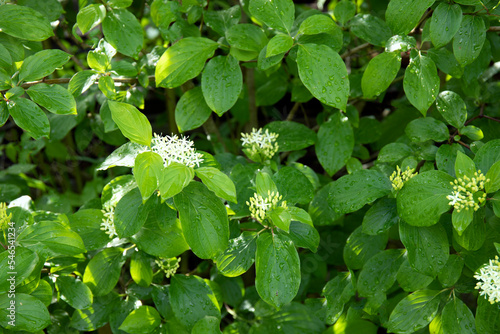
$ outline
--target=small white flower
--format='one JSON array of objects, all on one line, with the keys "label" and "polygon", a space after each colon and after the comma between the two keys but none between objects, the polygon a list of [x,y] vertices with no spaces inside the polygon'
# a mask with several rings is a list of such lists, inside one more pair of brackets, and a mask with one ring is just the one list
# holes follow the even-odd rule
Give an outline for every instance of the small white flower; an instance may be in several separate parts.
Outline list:
[{"label": "small white flower", "polygon": [[182,136],[180,138],[176,135],[170,136],[160,136],[155,133],[151,145],[151,151],[160,155],[164,162],[164,166],[167,167],[173,162],[179,163],[189,167],[199,166],[199,164],[203,162],[203,155],[195,151],[193,142]]},{"label": "small white flower", "polygon": [[474,277],[479,281],[475,288],[480,290],[481,288],[480,295],[487,296],[490,303],[492,304],[500,301],[500,261],[497,255],[494,260],[490,260],[489,264],[480,269],[478,273]]},{"label": "small white flower", "polygon": [[101,230],[105,231],[106,235],[107,233],[111,239],[115,236],[118,236],[116,232],[116,230],[114,222],[114,207],[110,206],[106,206],[102,211],[104,216],[101,223]]},{"label": "small white flower", "polygon": [[459,191],[456,191],[452,192],[452,195],[448,195],[447,198],[449,201],[450,199],[449,205],[454,206],[456,203],[461,201],[462,200],[461,195]]},{"label": "small white flower", "polygon": [[278,137],[278,134],[272,133],[267,129],[263,132],[261,128],[257,130],[254,128],[250,134],[241,133],[241,137],[242,145],[247,154],[251,158],[256,155],[260,155],[267,159],[272,158],[279,148],[279,146],[276,141]]}]

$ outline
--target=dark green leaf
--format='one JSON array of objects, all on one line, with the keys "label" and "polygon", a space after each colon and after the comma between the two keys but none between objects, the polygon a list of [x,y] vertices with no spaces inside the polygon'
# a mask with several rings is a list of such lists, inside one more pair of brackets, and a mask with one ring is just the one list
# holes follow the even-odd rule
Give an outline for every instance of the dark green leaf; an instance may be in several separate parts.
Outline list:
[{"label": "dark green leaf", "polygon": [[326,317],[327,323],[335,323],[342,313],[345,304],[354,296],[356,291],[355,286],[355,282],[352,272],[341,272],[327,283],[323,289],[322,295],[326,297],[327,304]]},{"label": "dark green leaf", "polygon": [[80,310],[75,310],[71,318],[70,326],[81,331],[94,331],[108,323],[110,314],[116,313],[116,310],[118,299],[116,294],[109,294],[105,296],[95,298],[91,308]]},{"label": "dark green leaf", "polygon": [[5,33],[14,37],[31,41],[42,41],[54,35],[52,28],[49,22],[42,14],[28,7],[16,5],[2,5],[0,8],[0,30]]},{"label": "dark green leaf", "polygon": [[459,151],[457,151],[457,155],[455,163],[455,170],[456,178],[462,178],[466,176],[470,178],[474,177],[474,173],[476,172],[476,168],[474,163],[470,157]]},{"label": "dark green leaf", "polygon": [[424,142],[428,140],[432,140],[437,142],[441,142],[449,139],[449,133],[448,129],[444,123],[432,117],[426,117],[424,118],[419,118],[412,121],[408,124],[405,130],[406,134],[409,138],[411,140],[415,142]]},{"label": "dark green leaf", "polygon": [[301,204],[308,204],[312,200],[314,193],[313,185],[311,183],[304,174],[295,168],[291,167],[283,167],[272,177],[275,183],[279,192],[287,202],[288,204],[295,205],[296,203]]},{"label": "dark green leaf", "polygon": [[464,262],[463,258],[455,254],[451,254],[448,259],[446,264],[439,274],[438,273],[438,278],[441,283],[443,287],[451,287],[457,282],[461,275],[464,266]]},{"label": "dark green leaf", "polygon": [[366,213],[363,219],[362,225],[362,229],[363,233],[370,235],[375,235],[380,234],[386,231],[400,220],[397,214],[397,204],[394,199],[386,198],[382,198],[375,203]]},{"label": "dark green leaf", "polygon": [[464,226],[465,230],[460,230],[460,234],[454,224],[453,238],[459,245],[467,250],[472,251],[476,251],[480,249],[483,245],[485,241],[486,237],[486,226],[484,222],[484,210],[480,210],[473,213],[472,218],[469,222],[469,226]]},{"label": "dark green leaf", "polygon": [[48,137],[50,132],[50,126],[49,121],[45,113],[33,102],[24,98],[14,98],[7,103],[10,114],[17,126],[28,132],[34,139],[39,139],[42,137]]},{"label": "dark green leaf", "polygon": [[373,297],[379,293],[384,293],[391,288],[396,280],[396,276],[400,267],[404,260],[404,256],[403,255],[405,251],[400,249],[391,249],[380,252],[369,259],[364,265],[361,271],[357,282],[359,294],[365,297]]},{"label": "dark green leaf", "polygon": [[405,291],[410,292],[426,288],[434,279],[434,278],[420,273],[412,268],[406,256],[405,255],[405,260],[399,269],[397,275],[397,280],[401,288]]},{"label": "dark green leaf", "polygon": [[205,11],[203,15],[207,26],[211,28],[215,31],[222,36],[225,36],[226,31],[232,26],[238,24],[241,18],[241,8],[238,4],[226,10],[212,11]]},{"label": "dark green leaf", "polygon": [[[11,254],[7,251],[0,253],[0,267],[4,269],[0,273],[0,291],[8,291],[13,282],[15,286],[16,286],[22,283],[35,269],[39,260],[38,254],[27,248],[18,246],[15,250],[15,257],[10,257]],[[13,276],[16,277],[14,281],[10,280]],[[14,271],[16,274],[12,274]]]},{"label": "dark green leaf", "polygon": [[385,52],[370,60],[362,78],[362,88],[365,98],[371,98],[379,95],[387,89],[395,78],[401,66],[401,57],[398,52]]},{"label": "dark green leaf", "polygon": [[357,14],[354,18],[350,20],[349,24],[352,33],[358,37],[363,39],[372,44],[376,46],[385,46],[387,40],[393,35],[390,28],[383,20],[376,16],[368,14]]},{"label": "dark green leaf", "polygon": [[490,141],[485,144],[478,150],[474,159],[475,165],[476,163],[477,168],[483,172],[488,171],[492,167],[494,163],[500,160],[500,139],[496,139]]},{"label": "dark green leaf", "polygon": [[183,94],[176,105],[175,112],[175,121],[181,132],[192,130],[197,128],[204,124],[211,115],[212,111],[205,101],[201,87],[196,87]]},{"label": "dark green leaf", "polygon": [[463,76],[464,70],[458,62],[452,52],[445,48],[435,49],[433,48],[428,50],[428,54],[435,63],[438,69],[451,76],[455,78],[459,78]]},{"label": "dark green leaf", "polygon": [[497,161],[497,162],[493,164],[486,174],[486,179],[489,179],[490,181],[485,183],[485,192],[488,193],[492,193],[498,191],[500,188],[500,161]]},{"label": "dark green leaf", "polygon": [[249,3],[249,10],[253,17],[274,29],[280,30],[288,34],[289,34],[295,18],[295,10],[293,1],[289,0],[251,0]]},{"label": "dark green leaf", "polygon": [[483,334],[491,334],[498,333],[500,329],[500,304],[496,303],[492,304],[484,297],[479,297],[477,301],[478,305],[476,312],[475,325],[476,323],[477,332]]},{"label": "dark green leaf", "polygon": [[401,143],[390,143],[382,148],[379,153],[377,160],[381,162],[395,163],[411,155],[412,151],[408,145]]},{"label": "dark green leaf", "polygon": [[349,269],[361,269],[369,259],[384,249],[385,249],[388,239],[387,233],[380,234],[374,236],[362,233],[362,227],[360,226],[354,230],[354,231],[349,237],[344,248],[343,255],[344,260]]},{"label": "dark green leaf", "polygon": [[460,27],[453,40],[453,52],[458,62],[463,66],[470,64],[478,57],[480,53],[486,38],[486,30],[484,21],[481,16],[465,15],[462,20]]},{"label": "dark green leaf", "polygon": [[96,250],[105,246],[110,240],[108,235],[100,229],[104,217],[102,211],[97,209],[84,209],[68,216],[71,229],[80,235],[84,243],[85,247],[88,251]]},{"label": "dark green leaf", "polygon": [[87,284],[95,296],[103,296],[109,294],[115,286],[120,278],[121,268],[125,261],[123,254],[123,249],[114,247],[115,248],[106,248],[93,257],[87,265],[83,277],[83,283]]},{"label": "dark green leaf", "polygon": [[391,0],[387,8],[385,15],[388,26],[389,26],[394,34],[407,35],[418,23],[424,13],[436,0],[423,0],[411,2],[408,2],[404,0]]},{"label": "dark green leaf", "polygon": [[430,35],[432,42],[437,49],[448,44],[459,29],[462,19],[462,10],[460,6],[461,5],[453,4],[440,3],[433,12],[430,25]]},{"label": "dark green leaf", "polygon": [[70,55],[60,50],[55,49],[51,50],[44,50],[37,53],[25,59],[19,71],[19,81],[32,81],[40,79],[49,75],[54,72],[57,68],[61,67],[70,59]]},{"label": "dark green leaf", "polygon": [[473,334],[477,333],[476,328],[474,316],[470,309],[458,298],[454,296],[453,300],[449,301],[444,308],[442,312],[442,324],[443,334],[463,333],[464,334]]},{"label": "dark green leaf", "polygon": [[117,204],[114,213],[114,223],[118,237],[123,238],[130,237],[139,231],[147,219],[148,212],[148,205],[143,203],[143,198],[141,197],[141,193],[138,188],[134,188],[122,197]]},{"label": "dark green leaf", "polygon": [[347,22],[355,15],[356,11],[356,6],[352,1],[348,0],[342,0],[335,6],[334,13],[335,17],[340,23],[344,25]]},{"label": "dark green leaf", "polygon": [[464,102],[461,97],[457,93],[450,91],[442,91],[438,96],[436,102],[436,106],[439,112],[448,123],[449,124],[458,129],[462,128],[467,119],[467,111],[466,106]]},{"label": "dark green leaf", "polygon": [[116,50],[125,55],[135,58],[137,58],[143,46],[144,41],[143,30],[135,15],[125,9],[115,9],[109,12],[108,12],[102,24],[103,33],[106,39]]}]

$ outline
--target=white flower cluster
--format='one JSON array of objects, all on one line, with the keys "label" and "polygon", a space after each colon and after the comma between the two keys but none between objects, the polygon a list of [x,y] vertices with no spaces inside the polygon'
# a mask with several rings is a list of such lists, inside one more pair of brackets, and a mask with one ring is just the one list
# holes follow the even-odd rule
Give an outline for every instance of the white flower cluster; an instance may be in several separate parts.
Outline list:
[{"label": "white flower cluster", "polygon": [[166,258],[160,258],[154,261],[159,266],[160,270],[164,271],[166,278],[169,278],[174,275],[177,271],[180,265],[179,264],[182,258],[178,258],[174,257],[175,258],[170,258],[164,259]]},{"label": "white flower cluster", "polygon": [[169,136],[160,136],[155,133],[151,145],[151,151],[160,155],[164,162],[164,166],[167,167],[173,162],[179,163],[189,167],[199,166],[199,164],[203,162],[203,155],[195,151],[193,142],[182,136],[178,137],[177,135]]},{"label": "white flower cluster", "polygon": [[112,206],[107,206],[102,210],[101,210],[104,216],[101,223],[101,230],[105,231],[106,235],[107,233],[111,239],[115,236],[117,236],[116,230],[114,222],[114,207]]},{"label": "white flower cluster", "polygon": [[247,150],[249,154],[249,157],[260,154],[264,156],[267,160],[268,159],[272,158],[279,148],[279,146],[276,141],[279,135],[271,132],[267,129],[263,133],[262,129],[257,130],[254,128],[250,134],[241,133],[241,137],[243,148]]},{"label": "white flower cluster", "polygon": [[485,193],[481,196],[477,198],[477,203],[474,197],[475,193],[484,189],[484,184],[489,181],[480,170],[474,173],[474,177],[470,178],[465,175],[461,178],[455,179],[454,182],[450,182],[454,190],[451,195],[448,195],[447,198],[450,202],[449,201],[449,205],[454,206],[458,213],[463,209],[468,210],[471,208],[476,211],[480,208],[480,204],[484,202],[486,198],[486,194]]},{"label": "white flower cluster", "polygon": [[253,197],[249,198],[251,199],[245,203],[249,206],[252,218],[253,217],[261,223],[266,217],[267,212],[272,209],[278,207],[278,203],[282,208],[287,208],[287,204],[286,201],[282,201],[280,205],[279,203],[282,199],[282,195],[277,192],[276,193],[268,191],[268,197],[263,197],[255,192]]},{"label": "white flower cluster", "polygon": [[500,263],[499,258],[497,255],[494,260],[490,260],[489,264],[480,269],[479,273],[473,276],[479,281],[475,288],[477,289],[481,289],[480,294],[481,296],[487,295],[488,299],[491,304],[498,302],[500,302]]}]

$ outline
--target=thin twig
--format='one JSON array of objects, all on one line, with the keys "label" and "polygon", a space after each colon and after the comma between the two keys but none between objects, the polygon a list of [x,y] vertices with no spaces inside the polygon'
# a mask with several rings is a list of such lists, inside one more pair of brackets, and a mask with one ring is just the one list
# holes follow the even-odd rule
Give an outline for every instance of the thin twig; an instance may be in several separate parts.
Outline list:
[{"label": "thin twig", "polygon": [[341,55],[341,58],[344,59],[351,55],[356,53],[370,46],[372,44],[368,43],[364,43],[352,49],[347,51]]},{"label": "thin twig", "polygon": [[[70,82],[71,78],[58,78],[56,79],[45,79],[29,82],[27,82],[21,85],[22,88],[28,88],[35,85],[40,83],[53,84],[66,84]],[[134,84],[138,83],[138,79],[136,78],[111,78],[113,79],[115,83],[127,83]],[[155,81],[155,76],[153,75],[148,77],[149,81]]]}]

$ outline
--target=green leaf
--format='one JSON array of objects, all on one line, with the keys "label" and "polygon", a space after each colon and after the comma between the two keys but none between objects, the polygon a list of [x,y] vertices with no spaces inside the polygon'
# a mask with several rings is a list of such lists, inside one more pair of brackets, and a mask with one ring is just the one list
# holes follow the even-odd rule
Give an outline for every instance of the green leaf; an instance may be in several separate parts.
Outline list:
[{"label": "green leaf", "polygon": [[449,145],[441,145],[436,153],[436,157],[435,158],[438,169],[448,173],[449,174],[454,177],[455,175],[455,167],[454,169],[457,153],[458,151],[463,152],[462,146],[456,143]]},{"label": "green leaf", "polygon": [[282,34],[278,34],[273,37],[269,42],[266,49],[266,57],[270,57],[285,53],[289,51],[293,45],[293,39],[288,35]]},{"label": "green leaf", "polygon": [[482,171],[482,172],[487,171],[492,167],[494,163],[500,160],[500,139],[494,139],[496,140],[491,140],[482,146],[480,148],[476,153],[474,161],[478,169]]},{"label": "green leaf", "polygon": [[464,262],[463,258],[455,254],[450,254],[446,264],[439,274],[438,273],[438,278],[443,287],[452,287],[459,279],[461,275],[464,266]]},{"label": "green leaf", "polygon": [[257,234],[254,232],[244,231],[239,237],[229,240],[229,244],[227,248],[213,260],[217,263],[217,268],[224,276],[231,277],[236,277],[246,272],[254,262],[256,249],[256,240]]},{"label": "green leaf", "polygon": [[122,134],[133,142],[144,145],[149,146],[152,139],[152,129],[147,117],[131,104],[108,100],[108,104],[110,109],[113,120],[121,130]]},{"label": "green leaf", "polygon": [[333,34],[333,31],[340,29],[336,25],[334,21],[329,16],[320,14],[310,16],[304,20],[301,24],[299,29],[298,34],[311,35],[325,33]]},{"label": "green leaf", "polygon": [[438,222],[441,215],[450,209],[449,200],[445,197],[452,193],[453,188],[450,183],[454,181],[453,177],[446,173],[441,171],[429,171],[419,174],[407,181],[404,186],[399,192],[397,197],[398,211],[399,217],[409,224],[415,226],[431,226]]},{"label": "green leaf", "polygon": [[457,157],[455,163],[455,170],[456,178],[462,178],[466,176],[470,178],[474,177],[474,173],[476,172],[476,168],[474,163],[473,160],[463,153],[459,151],[457,153]]},{"label": "green leaf", "polygon": [[365,98],[371,98],[379,95],[387,89],[395,78],[401,66],[401,57],[399,52],[391,52],[389,53],[385,52],[370,60],[362,78],[362,88]]},{"label": "green leaf", "polygon": [[289,231],[291,220],[291,216],[287,208],[279,207],[277,207],[267,212],[267,214],[269,217],[274,226],[275,226],[286,232],[290,232]]},{"label": "green leaf", "polygon": [[333,175],[343,167],[351,156],[354,146],[354,137],[352,128],[347,118],[341,112],[335,112],[330,119],[322,124],[319,129],[317,142],[315,148],[316,154],[320,163],[329,175]]},{"label": "green leaf", "polygon": [[110,294],[105,296],[94,298],[94,302],[90,308],[82,310],[75,310],[72,315],[70,325],[71,327],[81,331],[94,331],[108,323],[110,314],[116,313],[118,300],[118,296],[115,294]]},{"label": "green leaf", "polygon": [[118,202],[114,211],[114,223],[117,233],[120,238],[126,238],[131,236],[138,232],[146,221],[149,207],[148,203],[144,204],[140,192],[138,188],[134,188],[123,196]]},{"label": "green leaf", "polygon": [[388,26],[389,26],[394,34],[403,35],[407,35],[418,23],[424,13],[436,0],[423,0],[411,2],[408,2],[404,0],[391,0],[387,8],[385,15]]},{"label": "green leaf", "polygon": [[16,5],[2,5],[0,8],[0,31],[14,37],[31,41],[42,41],[54,35],[52,28],[48,20],[40,13],[28,7]]},{"label": "green leaf", "polygon": [[249,5],[249,10],[253,17],[274,29],[282,31],[289,35],[295,18],[295,10],[293,1],[289,0],[250,0]]},{"label": "green leaf", "polygon": [[348,22],[351,18],[353,18],[356,13],[356,6],[352,1],[348,0],[343,0],[339,2],[338,2],[336,6],[335,5],[334,14],[336,19],[343,25]]},{"label": "green leaf", "polygon": [[35,250],[43,250],[53,257],[64,255],[65,256],[70,256],[80,254],[86,252],[83,241],[79,235],[65,226],[56,222],[46,221],[42,221],[35,225],[30,225],[18,236],[17,241],[23,246]]},{"label": "green leaf", "polygon": [[[0,273],[0,291],[8,291],[14,283],[15,287],[23,282],[35,269],[39,261],[38,254],[27,248],[18,246],[15,248],[15,257],[12,257],[8,250],[0,253],[0,267],[4,269]],[[10,280],[13,276],[16,277],[14,281]],[[11,274],[14,272],[16,273],[15,275]]]},{"label": "green leaf", "polygon": [[130,267],[130,273],[132,278],[138,285],[143,287],[147,287],[151,284],[153,277],[153,271],[150,263],[150,259],[142,252],[134,252],[131,258]]},{"label": "green leaf", "polygon": [[446,264],[449,256],[449,246],[448,237],[444,228],[441,224],[437,224],[427,227],[417,227],[409,225],[401,221],[399,225],[400,238],[407,250],[409,263],[418,272],[427,276],[436,277]]},{"label": "green leaf", "polygon": [[[183,94],[176,105],[175,112],[175,121],[181,132],[192,130],[197,128],[204,124],[211,115],[212,111],[205,101],[201,87],[196,87]],[[217,89],[212,87],[211,87],[211,89]]]},{"label": "green leaf", "polygon": [[229,55],[227,56],[218,56],[213,58],[208,62],[203,71],[201,82],[201,88],[207,105],[220,116],[234,106],[242,90],[243,84],[243,78],[241,69],[237,60],[233,57]]},{"label": "green leaf", "polygon": [[11,89],[13,85],[12,84],[11,76],[6,72],[5,71],[4,69],[0,68],[0,89],[4,90],[5,89]]},{"label": "green leaf", "polygon": [[476,311],[476,316],[475,321],[477,332],[483,334],[492,334],[497,333],[500,329],[500,305],[497,303],[491,304],[484,296],[480,296],[477,301],[478,305]]},{"label": "green leaf", "polygon": [[430,26],[430,37],[432,42],[437,49],[449,43],[457,32],[460,26],[462,19],[462,10],[459,4],[453,4],[440,3],[435,9],[432,15]]},{"label": "green leaf", "polygon": [[73,96],[77,97],[85,92],[98,80],[100,75],[96,71],[90,70],[85,70],[76,73],[71,79],[68,86],[68,90]]},{"label": "green leaf", "polygon": [[125,261],[122,248],[113,247],[111,248],[106,248],[94,256],[87,265],[83,277],[83,283],[87,284],[95,296],[105,296],[111,292],[119,280],[121,272],[121,268]]},{"label": "green leaf", "polygon": [[428,54],[435,63],[438,69],[451,76],[455,78],[459,78],[464,74],[464,70],[458,62],[452,52],[445,48],[437,49],[437,50],[433,48],[428,50]]},{"label": "green leaf", "polygon": [[225,10],[211,11],[205,11],[203,15],[207,26],[211,28],[220,35],[224,36],[228,29],[232,26],[238,24],[241,18],[241,8],[238,4]]},{"label": "green leaf", "polygon": [[134,0],[106,0],[107,3],[110,7],[115,8],[126,8],[132,5],[133,1]]},{"label": "green leaf", "polygon": [[156,81],[157,87],[172,88],[178,87],[187,81],[197,76],[202,70],[207,59],[213,56],[214,52],[218,48],[218,44],[210,39],[199,37],[188,37],[182,39],[172,46],[168,48],[158,61],[155,71]]},{"label": "green leaf", "polygon": [[394,199],[386,198],[382,198],[375,203],[366,213],[363,219],[362,225],[362,229],[363,233],[370,235],[375,235],[380,234],[386,231],[400,220],[397,214],[397,204]]},{"label": "green leaf", "polygon": [[101,92],[109,99],[111,100],[115,98],[116,96],[116,90],[115,86],[114,81],[111,77],[107,76],[103,76],[99,78],[98,83],[98,87]]},{"label": "green leaf", "polygon": [[416,42],[415,38],[411,36],[401,35],[395,35],[390,38],[386,43],[385,50],[385,52],[394,52],[399,51],[406,52],[416,47]]},{"label": "green leaf", "polygon": [[455,57],[462,67],[472,63],[479,55],[480,53],[486,38],[486,28],[482,17],[471,15],[465,15],[463,18],[459,28],[453,39],[453,50]]},{"label": "green leaf", "polygon": [[312,145],[316,142],[316,133],[306,126],[300,123],[289,121],[275,121],[266,124],[263,129],[278,134],[277,142],[280,152],[294,151],[303,149]]},{"label": "green leaf", "polygon": [[126,194],[137,186],[134,179],[133,175],[122,175],[115,178],[108,183],[103,189],[101,197],[102,208],[111,207],[115,207],[121,198]]},{"label": "green leaf", "polygon": [[404,90],[409,101],[414,106],[425,116],[429,108],[435,100],[439,90],[439,79],[435,65],[431,58],[424,56],[420,53],[417,54],[416,51],[412,51],[410,59],[410,63],[406,69],[403,82]]},{"label": "green leaf", "polygon": [[32,100],[45,108],[51,112],[62,115],[71,114],[76,114],[77,112],[75,99],[69,91],[58,85],[48,85],[44,83],[40,83],[31,87],[26,91]]},{"label": "green leaf", "polygon": [[411,333],[427,326],[437,314],[440,301],[439,295],[440,291],[428,290],[419,290],[407,296],[399,302],[391,313],[388,325],[388,330],[395,333]]},{"label": "green leaf", "polygon": [[171,280],[170,291],[170,300],[175,317],[190,331],[198,321],[206,316],[213,316],[220,320],[221,316],[219,309],[219,305],[215,295],[211,288],[202,278],[195,276],[174,275]]},{"label": "green leaf", "polygon": [[[295,207],[290,207],[289,211],[291,215],[291,223],[289,229],[289,236],[297,247],[307,248],[316,253],[319,245],[320,237],[318,232],[313,226],[309,216],[305,210]],[[306,214],[308,218],[308,222],[305,222],[304,219],[299,218],[294,214],[294,210],[301,210]]]},{"label": "green leaf", "polygon": [[267,45],[268,40],[262,29],[252,24],[238,24],[229,28],[226,33],[226,39],[231,47],[230,52],[233,57],[240,61],[248,61],[257,58],[262,49]]},{"label": "green leaf", "polygon": [[160,175],[158,179],[159,190],[161,195],[162,201],[174,196],[181,192],[192,180],[195,174],[193,168],[186,166],[182,164],[173,162],[168,167],[164,168]]},{"label": "green leaf", "polygon": [[78,11],[77,18],[77,23],[80,30],[84,34],[91,30],[102,22],[106,16],[106,9],[104,5],[100,4],[92,4],[85,7]]},{"label": "green leaf", "polygon": [[374,236],[366,234],[362,232],[362,227],[360,226],[354,230],[347,240],[343,252],[343,257],[345,262],[349,269],[362,269],[369,259],[384,249],[385,249],[388,239],[387,233],[380,234]]},{"label": "green leaf", "polygon": [[57,68],[61,67],[70,59],[70,55],[65,52],[55,49],[50,50],[44,50],[37,53],[25,59],[19,71],[19,81],[32,81],[40,79],[49,75],[54,72]]},{"label": "green leaf", "polygon": [[294,298],[298,291],[301,279],[300,272],[300,262],[298,254],[292,241],[286,235],[276,234],[273,236],[269,233],[261,233],[257,241],[256,264],[256,273],[255,286],[261,298],[268,303],[279,309],[284,305],[290,302]]},{"label": "green leaf", "polygon": [[380,151],[378,155],[377,160],[381,162],[395,163],[411,155],[413,150],[408,145],[401,143],[391,143],[384,146]]},{"label": "green leaf", "polygon": [[72,307],[76,309],[86,309],[92,306],[93,300],[93,295],[89,287],[81,281],[76,279],[71,276],[61,275],[56,278],[56,286],[62,300],[66,302]]},{"label": "green leaf", "polygon": [[324,45],[309,44],[299,45],[297,57],[297,62],[300,78],[304,84],[314,96],[320,101],[325,104],[345,111],[349,94],[349,82],[347,70],[345,64],[337,52]]},{"label": "green leaf", "polygon": [[30,295],[35,297],[39,300],[47,307],[52,303],[53,291],[52,286],[45,280],[40,280],[38,281],[38,285],[36,288]]},{"label": "green leaf", "polygon": [[460,210],[460,212],[457,211],[459,210],[454,210],[452,214],[452,221],[454,229],[459,235],[460,237],[473,220],[474,212],[473,210]]},{"label": "green leaf", "polygon": [[447,123],[458,129],[462,128],[467,119],[467,109],[465,104],[461,97],[456,93],[452,91],[442,91],[438,96],[436,100],[436,106],[438,110],[441,115],[445,119]]},{"label": "green leaf", "polygon": [[163,169],[163,160],[157,153],[151,152],[145,152],[138,154],[135,160],[134,171],[134,176],[142,196],[142,201],[145,202],[153,193],[158,187],[158,177]]},{"label": "green leaf", "polygon": [[400,286],[404,291],[411,292],[422,289],[428,286],[432,281],[433,283],[434,278],[420,273],[413,269],[410,264],[406,255],[405,260],[399,269],[397,275],[397,280]]},{"label": "green leaf", "polygon": [[485,183],[485,192],[488,193],[492,193],[498,191],[500,188],[500,161],[497,161],[497,162],[493,164],[486,174],[486,179],[491,181]]},{"label": "green leaf", "polygon": [[275,183],[279,192],[288,203],[293,205],[297,204],[308,204],[313,199],[314,191],[313,186],[307,177],[301,172],[295,168],[286,166],[280,169],[273,177]]},{"label": "green leaf", "polygon": [[174,197],[174,202],[179,212],[179,217],[185,238],[194,253],[199,257],[203,259],[213,259],[227,248],[229,237],[229,226],[226,209],[223,203],[205,186],[198,182],[191,182],[183,191]]},{"label": "green leaf", "polygon": [[134,310],[128,315],[120,326],[119,329],[127,332],[133,334],[145,334],[153,332],[161,323],[161,318],[158,312],[154,307],[144,305]]},{"label": "green leaf", "polygon": [[326,297],[327,304],[326,317],[327,323],[335,323],[342,313],[345,304],[354,296],[356,291],[355,286],[356,281],[352,279],[354,275],[350,272],[342,272],[326,283],[321,294]]},{"label": "green leaf", "polygon": [[343,176],[334,182],[334,186],[330,190],[329,199],[329,203],[334,203],[333,206],[338,213],[348,213],[356,211],[363,207],[366,204],[370,203],[379,198],[389,194],[392,188],[390,181],[385,175],[378,171],[374,170],[362,170]]},{"label": "green leaf", "polygon": [[[40,331],[52,323],[50,315],[44,304],[38,298],[22,293],[16,293],[14,299],[10,297],[8,293],[4,293],[0,295],[0,324],[3,328],[15,331],[25,331],[33,333]],[[12,313],[11,313],[14,308],[14,317],[11,317]],[[11,6],[13,5],[1,5],[0,7]],[[12,320],[15,326],[10,325]],[[10,304],[15,301],[14,305]]]},{"label": "green leaf", "polygon": [[[259,64],[257,66],[259,70],[264,71],[271,69],[272,70],[277,67],[275,66],[279,64],[280,64],[283,59],[285,54],[281,54],[267,58],[266,59],[267,47],[266,45],[260,52],[258,56],[257,64]],[[306,90],[309,95],[310,95],[309,91]],[[312,94],[311,97],[312,99]]]},{"label": "green leaf", "polygon": [[476,328],[474,316],[470,309],[458,298],[454,296],[453,300],[449,301],[444,308],[442,312],[442,324],[443,334],[461,333],[466,334],[470,333],[471,334],[477,333]]},{"label": "green leaf", "polygon": [[476,251],[480,249],[483,245],[485,241],[486,237],[486,225],[484,222],[484,210],[479,210],[473,214],[472,221],[464,230],[460,230],[460,234],[455,227],[453,231],[453,239],[462,247],[469,251]]},{"label": "green leaf", "polygon": [[447,126],[443,122],[436,119],[432,117],[427,117],[423,118],[419,118],[412,121],[408,124],[405,130],[406,134],[409,138],[411,140],[415,142],[424,142],[428,140],[432,140],[438,142],[440,142],[448,140],[450,135]]},{"label": "green leaf", "polygon": [[107,41],[118,51],[123,54],[137,59],[144,44],[143,29],[134,14],[125,9],[115,9],[109,12],[108,12],[102,24],[103,33]]},{"label": "green leaf", "polygon": [[263,197],[267,197],[269,193],[274,193],[275,195],[278,191],[278,189],[276,185],[270,175],[266,172],[261,171],[263,172],[257,172],[256,175],[256,179],[255,186],[257,194]]},{"label": "green leaf", "polygon": [[460,129],[460,135],[463,135],[474,141],[478,141],[484,138],[484,135],[481,129],[472,125],[468,125],[463,127]]},{"label": "green leaf", "polygon": [[148,254],[158,257],[169,258],[178,256],[190,248],[184,238],[180,224],[177,218],[177,212],[171,208],[165,203],[161,204],[157,203],[152,210],[149,211],[146,221],[142,227],[136,234],[131,237],[131,240],[137,245],[138,249],[143,251]]},{"label": "green leaf", "polygon": [[357,282],[359,294],[365,297],[373,297],[380,293],[384,293],[388,291],[396,281],[396,277],[399,269],[405,259],[403,255],[405,251],[400,249],[390,249],[378,253],[368,260],[364,265],[361,271]]},{"label": "green leaf", "polygon": [[225,199],[234,203],[237,203],[236,193],[236,189],[234,183],[228,176],[217,169],[212,167],[200,167],[195,170],[196,176],[200,178],[202,182],[206,185],[208,189],[212,191],[219,197]]},{"label": "green leaf", "polygon": [[195,326],[193,328],[191,333],[194,334],[219,334],[221,333],[220,328],[220,319],[212,316],[205,316],[205,317],[196,322]]},{"label": "green leaf", "polygon": [[365,40],[371,44],[382,47],[385,46],[387,40],[393,35],[390,28],[385,21],[376,16],[368,14],[357,14],[354,18],[350,20],[349,25],[352,33],[356,36]]},{"label": "green leaf", "polygon": [[73,214],[68,216],[71,229],[77,233],[83,240],[85,248],[89,251],[97,250],[105,246],[110,240],[108,235],[100,229],[104,217],[102,211],[97,209],[82,209]]}]

